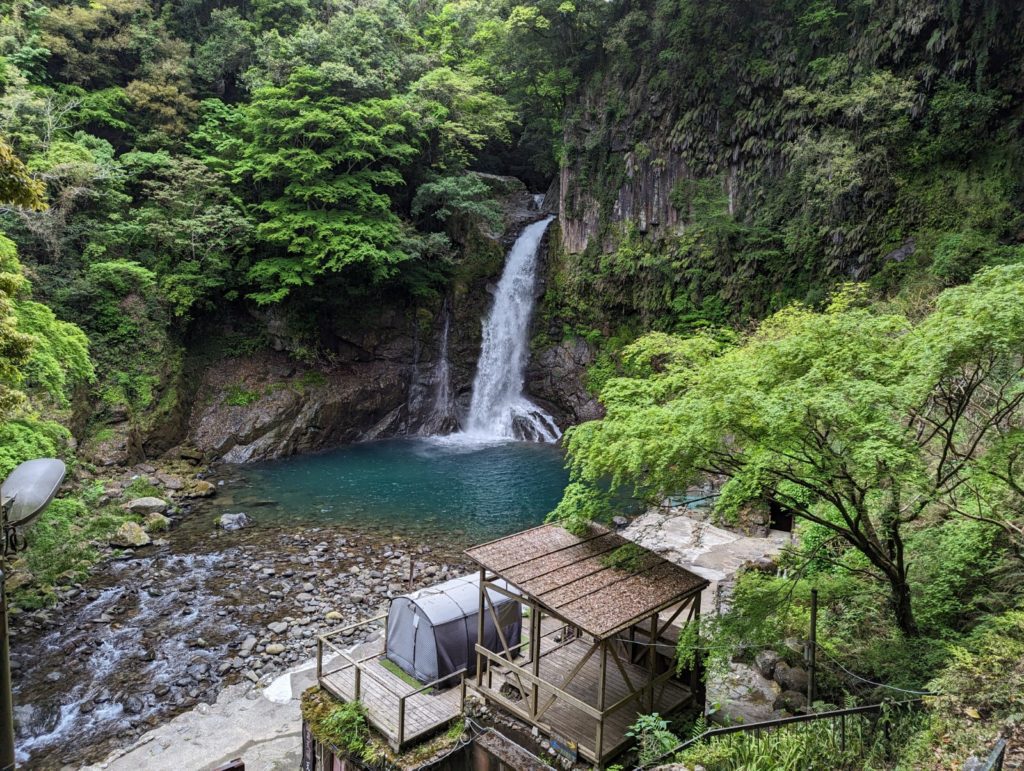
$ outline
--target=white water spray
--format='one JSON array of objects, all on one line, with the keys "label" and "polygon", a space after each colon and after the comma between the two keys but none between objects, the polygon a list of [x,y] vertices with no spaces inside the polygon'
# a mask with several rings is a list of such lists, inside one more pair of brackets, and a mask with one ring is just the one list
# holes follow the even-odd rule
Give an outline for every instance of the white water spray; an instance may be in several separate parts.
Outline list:
[{"label": "white water spray", "polygon": [[492,439],[522,439],[534,441],[555,442],[561,435],[553,418],[524,395],[525,374],[529,356],[529,327],[534,304],[537,256],[542,239],[553,217],[548,217],[526,227],[512,246],[494,296],[493,307],[484,322],[482,347],[473,386],[472,397],[464,434],[473,437]]}]

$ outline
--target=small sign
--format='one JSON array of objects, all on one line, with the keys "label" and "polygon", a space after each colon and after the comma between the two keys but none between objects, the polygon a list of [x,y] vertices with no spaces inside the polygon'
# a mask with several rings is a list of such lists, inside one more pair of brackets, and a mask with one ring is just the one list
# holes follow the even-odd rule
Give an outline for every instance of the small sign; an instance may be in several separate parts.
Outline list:
[{"label": "small sign", "polygon": [[564,738],[552,732],[550,739],[550,745],[557,755],[559,755],[575,763],[578,759],[578,743]]}]

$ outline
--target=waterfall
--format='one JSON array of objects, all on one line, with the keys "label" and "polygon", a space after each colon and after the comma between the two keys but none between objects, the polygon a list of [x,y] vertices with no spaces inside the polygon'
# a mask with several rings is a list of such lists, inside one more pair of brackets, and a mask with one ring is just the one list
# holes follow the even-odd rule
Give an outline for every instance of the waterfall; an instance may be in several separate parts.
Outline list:
[{"label": "waterfall", "polygon": [[414,337],[413,360],[411,370],[409,394],[406,405],[407,422],[406,433],[414,435],[431,436],[447,434],[458,429],[458,419],[455,413],[454,402],[452,395],[449,355],[449,343],[451,316],[450,301],[446,297],[441,314],[441,332],[438,342],[437,356],[432,366],[426,368],[421,364],[422,347],[418,333]]},{"label": "waterfall", "polygon": [[537,256],[542,239],[553,217],[549,217],[525,227],[508,254],[503,272],[495,292],[493,305],[483,324],[483,341],[473,386],[471,402],[464,433],[472,437],[519,439],[549,442],[558,441],[560,432],[553,418],[524,395],[525,374],[529,356],[529,328],[534,302]]},{"label": "waterfall", "polygon": [[447,296],[442,311],[443,319],[438,358],[434,372],[435,394],[432,412],[432,422],[433,433],[446,433],[458,428],[458,422],[454,412],[454,404],[451,391],[451,375],[449,357],[449,342],[451,313]]}]

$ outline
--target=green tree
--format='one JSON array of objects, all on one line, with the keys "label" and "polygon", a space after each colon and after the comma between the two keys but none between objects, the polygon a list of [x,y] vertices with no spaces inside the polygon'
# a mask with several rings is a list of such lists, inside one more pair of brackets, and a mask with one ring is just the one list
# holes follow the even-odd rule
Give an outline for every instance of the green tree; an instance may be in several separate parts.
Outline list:
[{"label": "green tree", "polygon": [[601,393],[608,415],[603,419],[570,430],[567,444],[575,483],[554,515],[569,519],[600,495],[598,484],[610,475],[613,486],[630,483],[651,500],[675,494],[706,474],[726,479],[716,506],[721,515],[731,514],[753,501],[770,501],[835,535],[863,554],[874,577],[888,586],[894,620],[905,635],[917,635],[906,549],[907,532],[946,512],[965,489],[965,483],[1006,435],[1020,430],[1024,416],[1021,371],[1024,342],[1024,264],[984,271],[973,284],[943,293],[932,315],[917,324],[900,314],[862,303],[852,290],[839,295],[824,313],[794,306],[764,320],[757,331],[733,346],[704,335],[682,340],[668,336],[641,339],[623,354],[631,376],[610,381]]},{"label": "green tree", "polygon": [[240,278],[234,272],[237,262],[247,251],[252,233],[252,223],[230,192],[226,178],[195,159],[179,155],[134,152],[122,156],[121,161],[132,184],[138,184],[138,205],[130,210],[123,223],[111,229],[118,241],[107,247],[134,257],[157,274],[163,296],[178,316],[187,317],[196,310],[212,308],[215,298],[235,299]]},{"label": "green tree", "polygon": [[246,110],[246,137],[233,172],[261,202],[257,208],[263,215],[255,235],[270,248],[251,267],[248,277],[260,288],[251,295],[259,304],[278,302],[296,288],[312,285],[317,276],[361,268],[374,281],[395,276],[398,266],[412,257],[406,227],[393,211],[388,191],[404,184],[398,168],[415,154],[415,148],[405,140],[408,133],[400,101],[376,99],[350,102],[331,93],[316,70],[303,67],[292,74],[285,85],[260,88]]}]

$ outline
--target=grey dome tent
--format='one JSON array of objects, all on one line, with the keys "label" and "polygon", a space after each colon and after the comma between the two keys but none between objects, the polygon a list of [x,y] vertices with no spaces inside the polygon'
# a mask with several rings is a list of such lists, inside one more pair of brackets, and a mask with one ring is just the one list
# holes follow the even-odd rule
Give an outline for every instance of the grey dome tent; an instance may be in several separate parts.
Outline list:
[{"label": "grey dome tent", "polygon": [[[475,672],[475,646],[478,626],[479,596],[479,574],[474,574],[453,579],[394,599],[388,611],[386,657],[408,674],[425,683],[451,675],[465,667],[467,676]],[[520,603],[500,593],[491,591],[489,594],[508,646],[517,646],[521,640],[522,612]],[[497,653],[503,649],[490,609],[485,607],[483,646]]]}]

